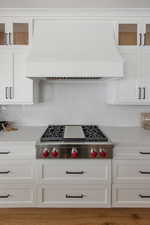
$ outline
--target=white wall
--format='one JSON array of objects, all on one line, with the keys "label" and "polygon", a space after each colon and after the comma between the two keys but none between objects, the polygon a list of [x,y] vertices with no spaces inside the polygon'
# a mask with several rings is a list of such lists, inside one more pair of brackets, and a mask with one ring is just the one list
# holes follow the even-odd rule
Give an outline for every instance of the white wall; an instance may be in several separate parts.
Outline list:
[{"label": "white wall", "polygon": [[98,8],[141,8],[145,8],[150,7],[150,0],[0,0],[0,8],[48,8],[46,7],[53,8]]},{"label": "white wall", "polygon": [[44,102],[31,106],[9,106],[6,111],[1,111],[0,116],[8,120],[23,124],[34,125],[60,124],[97,124],[109,126],[140,126],[140,112],[150,111],[150,107],[134,106],[120,106],[122,107],[107,105],[105,101],[105,91],[106,89],[104,81],[99,83],[91,84],[76,84],[78,83],[70,84],[71,83],[63,84],[54,84],[42,83],[40,86],[41,100]]}]

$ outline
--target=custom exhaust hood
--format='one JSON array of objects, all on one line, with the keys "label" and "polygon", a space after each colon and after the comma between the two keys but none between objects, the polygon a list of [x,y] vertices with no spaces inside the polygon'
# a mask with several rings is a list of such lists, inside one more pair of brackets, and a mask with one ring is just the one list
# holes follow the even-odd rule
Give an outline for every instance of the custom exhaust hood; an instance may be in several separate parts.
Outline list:
[{"label": "custom exhaust hood", "polygon": [[114,27],[112,23],[108,22],[102,22],[98,20],[86,19],[60,19],[40,19],[35,21],[34,32],[33,37],[32,44],[27,61],[27,72],[26,76],[30,78],[65,79],[95,79],[105,77],[123,77],[123,60],[118,51],[115,45],[114,34]]}]

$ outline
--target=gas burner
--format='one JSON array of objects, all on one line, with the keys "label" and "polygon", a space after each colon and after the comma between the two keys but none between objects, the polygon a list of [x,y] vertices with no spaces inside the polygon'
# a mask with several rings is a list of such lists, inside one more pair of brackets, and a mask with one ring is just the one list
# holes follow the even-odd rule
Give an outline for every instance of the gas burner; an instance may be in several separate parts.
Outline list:
[{"label": "gas burner", "polygon": [[99,142],[97,141],[103,142],[101,141],[105,142],[109,140],[108,139],[98,127],[99,126],[87,125],[86,126],[82,126],[82,130],[83,129],[86,140],[86,141],[93,142]]},{"label": "gas burner", "polygon": [[54,141],[62,141],[62,140],[64,136],[64,134],[65,126],[61,125],[50,125],[52,126],[48,126],[48,127],[41,138],[41,142]]}]

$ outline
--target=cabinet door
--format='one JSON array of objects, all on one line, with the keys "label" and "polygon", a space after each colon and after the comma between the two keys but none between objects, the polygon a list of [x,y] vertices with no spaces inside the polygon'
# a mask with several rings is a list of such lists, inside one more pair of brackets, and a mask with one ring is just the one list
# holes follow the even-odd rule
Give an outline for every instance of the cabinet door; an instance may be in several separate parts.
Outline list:
[{"label": "cabinet door", "polygon": [[33,82],[31,79],[27,78],[26,77],[26,58],[27,54],[24,52],[17,52],[13,53],[14,71],[14,100],[16,104],[32,104],[33,102]]},{"label": "cabinet door", "polygon": [[15,22],[17,23],[13,23],[12,26],[12,41],[13,45],[28,45],[29,43],[29,24],[27,23],[23,23]]},{"label": "cabinet door", "polygon": [[10,96],[10,88],[11,88],[13,84],[13,80],[12,65],[12,54],[9,52],[1,51],[0,54],[0,104],[3,104],[8,102],[11,101]]},{"label": "cabinet door", "polygon": [[137,23],[133,22],[134,23],[119,23],[117,28],[118,38],[118,45],[121,46],[137,46],[139,43],[138,30],[139,28]]},{"label": "cabinet door", "polygon": [[137,81],[133,79],[123,79],[119,81],[117,87],[117,102],[121,104],[137,104],[139,100],[138,93],[138,81]]},{"label": "cabinet door", "polygon": [[144,30],[144,36],[143,39],[144,37],[143,44],[145,46],[150,46],[150,21],[149,23],[145,23],[143,28]]}]

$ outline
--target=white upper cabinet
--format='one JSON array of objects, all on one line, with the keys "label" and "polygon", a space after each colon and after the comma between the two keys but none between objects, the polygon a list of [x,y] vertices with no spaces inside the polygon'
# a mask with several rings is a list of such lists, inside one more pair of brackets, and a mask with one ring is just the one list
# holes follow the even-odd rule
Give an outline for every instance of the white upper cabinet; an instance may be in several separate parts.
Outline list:
[{"label": "white upper cabinet", "polygon": [[150,22],[144,21],[138,20],[140,21],[124,21],[116,24],[116,43],[121,54],[124,59],[124,71],[125,77],[122,79],[114,81],[108,85],[108,97],[107,101],[111,104],[134,105],[150,105],[150,76],[149,78],[150,72],[149,62],[150,56]]},{"label": "white upper cabinet", "polygon": [[19,19],[13,18],[7,18],[5,19],[0,19],[0,47],[10,48],[11,47],[19,47],[28,46],[30,45],[32,30],[32,20],[24,18]]},{"label": "white upper cabinet", "polygon": [[7,104],[5,105],[12,104],[33,104],[34,98],[34,92],[33,81],[30,79],[26,78],[26,60],[27,54],[28,53],[23,50],[11,51],[4,49],[3,48],[0,52],[0,69],[1,67],[0,74],[0,104]]}]

